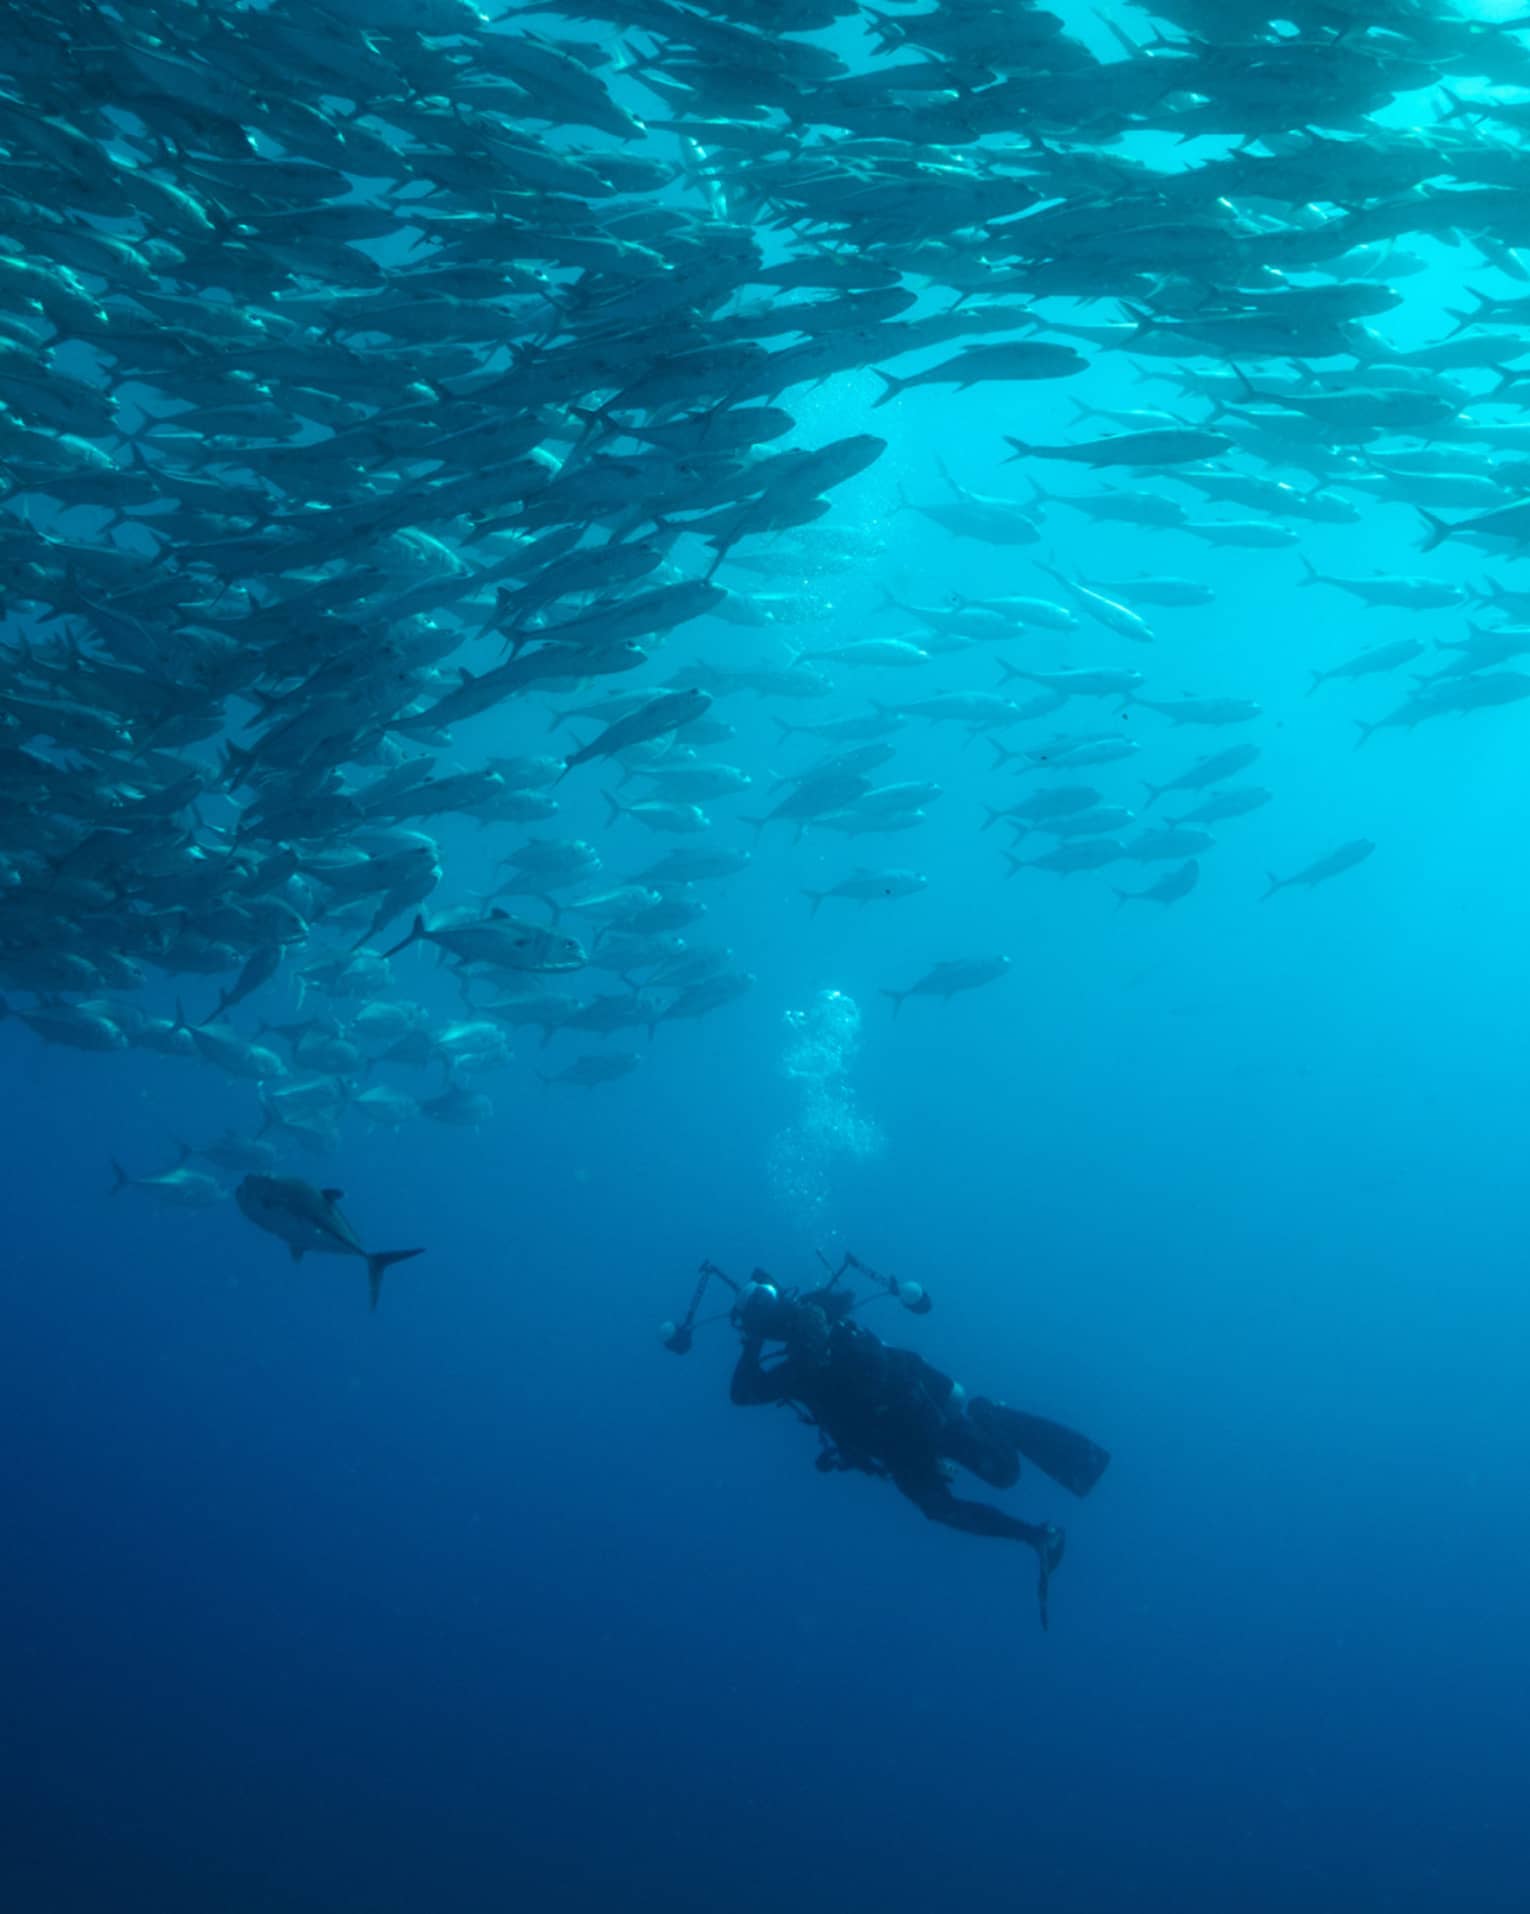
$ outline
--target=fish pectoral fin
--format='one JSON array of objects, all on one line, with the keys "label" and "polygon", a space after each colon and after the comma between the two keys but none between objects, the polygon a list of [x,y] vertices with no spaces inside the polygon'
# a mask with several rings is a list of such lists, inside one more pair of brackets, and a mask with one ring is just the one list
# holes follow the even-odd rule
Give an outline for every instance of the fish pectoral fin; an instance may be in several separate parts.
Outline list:
[{"label": "fish pectoral fin", "polygon": [[344,1196],[343,1190],[336,1188],[325,1188],[320,1192],[325,1201],[331,1205],[336,1204],[342,1200]]},{"label": "fish pectoral fin", "polygon": [[305,1252],[303,1248],[295,1244],[289,1246],[289,1250],[290,1258],[293,1263],[300,1263]]}]

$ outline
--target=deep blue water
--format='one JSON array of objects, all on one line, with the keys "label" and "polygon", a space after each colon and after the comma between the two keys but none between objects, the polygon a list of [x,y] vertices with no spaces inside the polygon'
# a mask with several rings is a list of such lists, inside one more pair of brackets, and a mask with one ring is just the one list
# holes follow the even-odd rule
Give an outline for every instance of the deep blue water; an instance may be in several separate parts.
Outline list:
[{"label": "deep blue water", "polygon": [[[1256,697],[1270,807],[1218,830],[1198,891],[1174,909],[1118,908],[1105,881],[1003,873],[979,806],[1021,788],[957,731],[905,730],[894,775],[940,779],[948,794],[886,857],[930,872],[921,897],[864,911],[798,894],[884,851],[767,833],[748,874],[714,892],[709,927],[758,978],[750,996],[706,1023],[662,1029],[636,1075],[594,1096],[539,1088],[534,1036],[489,1087],[500,1110],[482,1132],[348,1130],[337,1157],[294,1169],[339,1184],[368,1244],[426,1245],[370,1313],[354,1266],[288,1259],[229,1206],[185,1217],[109,1189],[111,1157],[145,1171],[173,1161],[175,1140],[255,1121],[254,1094],[181,1062],[44,1050],[12,1020],[0,1026],[8,1124],[0,1436],[5,1904],[25,1914],[471,1914],[498,1908],[891,1914],[928,1907],[1113,1914],[1526,1908],[1528,1303],[1525,1282],[1526,842],[1523,711],[1355,738],[1401,686],[1306,688],[1309,672],[1393,636],[1457,637],[1460,615],[1376,613],[1299,584],[1297,553],[1212,553],[1182,535],[1099,529],[1054,509],[1045,547],[1080,569],[1180,571],[1215,585],[1214,608],[1157,612],[1150,657],[1099,631],[1001,648],[1032,664],[1134,663],[1157,689]],[[729,1334],[714,1328],[678,1363],[657,1345],[704,1256],[804,1281],[822,1245],[928,1285],[934,1313],[875,1320],[968,1384],[1081,1426],[1113,1450],[1111,1471],[1081,1506],[1030,1474],[1005,1505],[1069,1525],[1048,1635],[1037,1628],[1030,1556],[930,1527],[882,1483],[814,1473],[812,1434],[779,1413],[728,1406]],[[872,614],[881,585],[916,596],[1046,589],[1028,557],[955,544],[893,505],[940,495],[935,454],[976,489],[1025,493],[998,465],[998,429],[1066,436],[1067,401],[916,392],[874,414],[892,449],[828,521],[880,529],[879,555],[824,582],[826,643],[904,627]],[[1408,513],[1374,506],[1360,528],[1304,528],[1302,550],[1319,566],[1480,578],[1482,562],[1451,547],[1422,561]],[[859,1005],[860,1029],[815,1129],[789,1020],[833,988]],[[1102,706],[1145,750],[1089,778],[1121,801],[1230,740]],[[941,957],[1009,953],[1008,979],[947,1004],[882,999]],[[806,444],[864,427],[874,382],[850,377],[794,405]],[[613,874],[654,854],[634,823],[605,832],[596,780],[569,788],[567,835],[596,835]],[[1332,886],[1259,900],[1264,881],[1365,834],[1378,853]],[[737,758],[760,774],[804,761],[768,718],[745,700]],[[454,903],[516,836],[448,825]],[[1437,252],[1398,336],[1432,337],[1462,267]],[[476,721],[464,758],[538,744],[544,718],[515,711]],[[674,640],[673,655],[766,656],[756,634],[708,622]],[[993,686],[987,649],[923,666],[916,690]],[[396,986],[448,1013],[456,1001],[418,949],[395,960]],[[1138,402],[1129,367],[1101,360],[1086,389],[1101,404]],[[836,711],[910,688],[887,672],[847,677]],[[718,839],[752,841],[721,804]]]},{"label": "deep blue water", "polygon": [[[371,1316],[352,1268],[290,1263],[231,1209],[179,1217],[107,1192],[107,1158],[166,1162],[170,1137],[254,1113],[251,1099],[180,1063],[43,1053],[12,1024],[1,1030],[11,1115],[3,1373],[13,1904],[30,1909],[644,1907],[1049,1906],[1055,1909],[1521,1907],[1527,1684],[1522,1143],[1525,794],[1514,713],[1350,747],[1347,689],[1303,703],[1303,672],[1386,627],[1294,591],[1289,554],[1217,564],[1218,608],[1158,617],[1185,681],[1261,696],[1275,805],[1224,835],[1198,894],[1167,913],[1121,912],[1096,880],[1000,879],[973,800],[999,781],[954,738],[905,746],[899,761],[952,787],[918,844],[929,892],[878,913],[828,905],[812,923],[794,889],[821,854],[778,845],[714,907],[760,983],[715,1023],[662,1031],[640,1075],[599,1095],[545,1094],[514,1065],[489,1129],[348,1140],[331,1173],[373,1242],[426,1243]],[[936,1312],[889,1324],[959,1377],[1077,1423],[1113,1448],[1115,1465],[1084,1507],[1027,1480],[1018,1501],[1071,1525],[1050,1636],[1036,1629],[1028,1559],[928,1527],[881,1484],[813,1474],[811,1435],[777,1414],[729,1409],[723,1332],[679,1364],[656,1347],[653,1323],[682,1307],[700,1256],[805,1276],[815,1238],[929,1284]],[[806,1226],[770,1184],[772,1139],[800,1113],[783,1018],[827,986],[862,1004],[862,1040],[845,1079],[882,1152],[828,1160],[829,1205]],[[936,957],[998,947],[1016,959],[1009,980],[947,1005],[877,999]],[[1291,867],[1362,828],[1381,844],[1369,866],[1327,889],[1257,902],[1263,868]],[[883,563],[929,588],[958,576],[935,536]],[[974,412],[914,398],[941,430],[987,444]],[[1379,562],[1397,549],[1391,524],[1366,529]],[[1154,733],[1156,764],[1194,754]]]}]

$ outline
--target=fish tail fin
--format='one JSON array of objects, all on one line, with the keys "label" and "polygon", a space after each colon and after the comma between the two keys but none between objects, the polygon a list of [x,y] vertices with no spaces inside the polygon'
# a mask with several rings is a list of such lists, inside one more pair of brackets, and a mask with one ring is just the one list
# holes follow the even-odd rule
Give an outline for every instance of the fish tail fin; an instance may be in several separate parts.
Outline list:
[{"label": "fish tail fin", "polygon": [[1261,897],[1260,902],[1266,901],[1291,880],[1281,880],[1272,872],[1266,871],[1268,887]]},{"label": "fish tail fin", "polygon": [[236,789],[242,784],[255,756],[255,749],[241,750],[230,742],[224,741],[219,747],[222,760],[222,774],[229,790]]},{"label": "fish tail fin", "polygon": [[828,892],[803,887],[802,894],[810,900],[810,916],[815,917]]},{"label": "fish tail fin", "polygon": [[1426,523],[1428,529],[1427,534],[1419,549],[1426,553],[1432,551],[1446,538],[1450,535],[1451,527],[1435,515],[1424,508],[1416,506],[1415,508]]},{"label": "fish tail fin", "polygon": [[1004,851],[1005,863],[1009,866],[1005,877],[1012,877],[1026,867],[1026,860],[1021,859],[1014,851]]},{"label": "fish tail fin", "polygon": [[1324,577],[1306,555],[1302,554],[1301,559],[1306,575],[1297,581],[1298,586],[1307,587],[1325,582]]},{"label": "fish tail fin", "polygon": [[546,1090],[551,1088],[553,1082],[553,1078],[540,1070],[533,1069],[533,1073]]},{"label": "fish tail fin", "polygon": [[1024,680],[1030,678],[1031,674],[1001,658],[995,658],[1001,673],[1000,684],[1006,684],[1014,680]]},{"label": "fish tail fin", "polygon": [[411,929],[408,935],[397,944],[379,955],[385,959],[397,954],[413,943],[426,937],[426,928],[423,914],[416,912]]},{"label": "fish tail fin", "polygon": [[1129,58],[1138,57],[1144,49],[1130,37],[1123,27],[1101,15],[1099,19],[1101,24],[1122,48]]},{"label": "fish tail fin", "polygon": [[901,1010],[904,1001],[910,993],[906,991],[899,991],[883,988],[880,994],[892,1000],[893,1006],[893,1017],[897,1016]]},{"label": "fish tail fin", "polygon": [[985,823],[979,828],[986,833],[994,824],[998,823],[1003,814],[1000,809],[984,804],[982,808],[986,814]]},{"label": "fish tail fin", "polygon": [[1440,83],[1439,90],[1450,104],[1449,110],[1440,116],[1438,124],[1443,124],[1451,120],[1472,114],[1477,110],[1470,106],[1448,87]]},{"label": "fish tail fin", "polygon": [[1117,911],[1132,900],[1133,893],[1113,886],[1112,888],[1117,899]]},{"label": "fish tail fin", "polygon": [[113,1158],[111,1164],[114,1180],[110,1194],[115,1195],[125,1188],[130,1186],[133,1180],[128,1174],[118,1160]]},{"label": "fish tail fin", "polygon": [[1310,673],[1311,682],[1305,695],[1311,696],[1319,689],[1326,680],[1328,673],[1314,669]]},{"label": "fish tail fin", "polygon": [[872,403],[873,410],[900,395],[906,383],[905,379],[886,373],[877,368],[871,368],[874,375],[883,382],[885,388]]},{"label": "fish tail fin", "polygon": [[962,488],[951,473],[944,460],[937,455],[934,461],[942,477],[955,495],[959,498],[965,497]]},{"label": "fish tail fin", "polygon": [[[228,1007],[231,993],[226,990],[220,990],[218,1003],[214,1010],[204,1019],[199,1027],[204,1027],[215,1022]],[[262,1024],[262,1032],[270,1026]]]},{"label": "fish tail fin", "polygon": [[1144,780],[1144,788],[1148,791],[1149,795],[1144,805],[1144,809],[1150,808],[1165,791],[1168,787],[1161,787]]},{"label": "fish tail fin", "polygon": [[1355,749],[1361,748],[1368,742],[1371,735],[1377,727],[1376,722],[1368,722],[1357,719],[1353,721],[1360,734]]},{"label": "fish tail fin", "polygon": [[183,1003],[178,995],[175,1005],[175,1016],[174,1029],[179,1030],[189,1028],[185,1015]]},{"label": "fish tail fin", "polygon": [[370,1305],[373,1310],[377,1308],[381,1293],[383,1277],[388,1268],[424,1253],[420,1247],[395,1251],[384,1251],[368,1254],[366,1258],[370,1295]]},{"label": "fish tail fin", "polygon": [[780,732],[782,739],[784,740],[796,734],[800,727],[774,714],[772,720]]},{"label": "fish tail fin", "polygon": [[1004,440],[1012,449],[1010,456],[1001,463],[1008,464],[1034,455],[1034,448],[1028,441],[1004,433]]}]

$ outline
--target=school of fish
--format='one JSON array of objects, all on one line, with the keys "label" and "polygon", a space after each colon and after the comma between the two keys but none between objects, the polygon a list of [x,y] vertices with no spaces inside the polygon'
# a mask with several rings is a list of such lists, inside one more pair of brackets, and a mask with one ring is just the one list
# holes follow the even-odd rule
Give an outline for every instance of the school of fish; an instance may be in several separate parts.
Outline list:
[{"label": "school of fish", "polygon": [[[1213,598],[1187,553],[1231,546],[1279,584],[1346,594],[1358,609],[1353,654],[1311,660],[1311,696],[1353,699],[1357,740],[1511,706],[1530,696],[1530,588],[1443,577],[1424,554],[1462,541],[1501,561],[1530,550],[1530,194],[1530,31],[1416,0],[1167,0],[1078,19],[1018,0],[543,0],[507,7],[456,0],[11,0],[0,49],[0,979],[4,1010],[49,1044],[173,1055],[251,1086],[252,1121],[117,1183],[187,1208],[226,1198],[290,1244],[364,1258],[373,1282],[401,1252],[366,1253],[329,1192],[277,1174],[294,1153],[330,1151],[347,1122],[481,1125],[533,1079],[590,1090],[662,1064],[665,1026],[725,1012],[751,990],[750,959],[705,934],[706,904],[767,844],[845,842],[839,875],[798,885],[805,937],[833,899],[879,909],[941,880],[877,847],[959,803],[993,839],[994,951],[933,951],[927,972],[886,978],[891,1007],[1000,982],[1007,881],[1108,883],[1126,907],[1177,907],[1215,870],[1250,901],[1342,878],[1376,850],[1370,838],[1297,844],[1282,875],[1238,866],[1237,824],[1273,797],[1257,780],[1267,713],[1251,697],[1191,694],[1157,658]],[[856,506],[901,424],[976,386],[996,401],[990,465],[931,469],[879,520]],[[949,574],[847,625],[831,596],[875,567],[905,512],[950,545]],[[1413,510],[1420,549],[1411,571],[1339,575],[1302,554],[1309,527],[1361,525],[1383,505]],[[1437,241],[1457,249],[1462,294],[1447,331],[1408,345],[1406,285]],[[899,767],[899,747],[941,724],[979,740],[960,792]],[[961,551],[1015,551],[1014,593],[964,597]],[[1106,555],[1119,526],[1150,531],[1170,556],[1152,575],[1116,575]],[[1065,380],[1072,433],[1024,437],[1029,391]],[[1100,408],[1090,375],[1126,361],[1162,404]],[[861,429],[826,438],[806,418],[820,387],[857,394]],[[1083,516],[1099,561],[1083,571],[1055,556],[1060,511]],[[429,948],[450,976],[460,1015],[412,1000]],[[1363,607],[1410,616],[1420,635],[1366,643]],[[606,813],[580,833],[562,825],[571,801]]]}]

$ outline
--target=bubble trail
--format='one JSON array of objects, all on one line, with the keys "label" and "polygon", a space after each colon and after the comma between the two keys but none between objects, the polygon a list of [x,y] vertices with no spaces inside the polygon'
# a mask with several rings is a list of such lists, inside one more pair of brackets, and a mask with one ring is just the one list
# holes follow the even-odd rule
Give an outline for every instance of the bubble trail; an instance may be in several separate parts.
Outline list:
[{"label": "bubble trail", "polygon": [[796,1116],[773,1138],[766,1163],[772,1192],[800,1229],[819,1232],[832,1195],[834,1167],[841,1161],[865,1161],[879,1153],[885,1140],[878,1126],[859,1112],[847,1075],[860,1043],[861,1015],[855,1001],[842,991],[825,988],[803,1009],[788,1010],[783,1020],[786,1034],[780,1069],[797,1090]]}]

